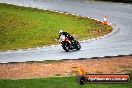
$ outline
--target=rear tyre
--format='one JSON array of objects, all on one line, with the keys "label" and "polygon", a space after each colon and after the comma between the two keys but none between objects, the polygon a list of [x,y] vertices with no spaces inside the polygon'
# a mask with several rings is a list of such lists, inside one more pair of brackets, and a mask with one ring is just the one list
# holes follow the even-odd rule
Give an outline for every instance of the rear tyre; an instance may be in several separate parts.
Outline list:
[{"label": "rear tyre", "polygon": [[81,49],[81,45],[79,44],[77,44],[76,49],[76,50],[80,50]]}]

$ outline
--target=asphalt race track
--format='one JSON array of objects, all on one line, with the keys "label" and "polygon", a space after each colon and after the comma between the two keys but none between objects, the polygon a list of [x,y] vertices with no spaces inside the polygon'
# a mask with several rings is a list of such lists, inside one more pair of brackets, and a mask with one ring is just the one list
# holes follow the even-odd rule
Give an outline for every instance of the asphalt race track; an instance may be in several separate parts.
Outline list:
[{"label": "asphalt race track", "polygon": [[90,17],[101,20],[103,20],[104,15],[108,16],[108,21],[113,24],[116,24],[119,28],[118,32],[114,33],[110,36],[108,36],[104,38],[92,41],[89,41],[81,43],[82,47],[83,48],[79,51],[65,52],[62,48],[61,46],[52,47],[42,48],[37,48],[29,50],[25,50],[7,51],[1,51],[0,54],[0,63],[15,62],[35,61],[48,60],[70,59],[86,58],[97,57],[110,56],[125,55],[132,54],[132,4],[115,3],[101,2],[94,2],[82,0],[0,0],[0,3],[7,3],[25,6],[34,7],[45,9],[51,9],[56,10],[73,13],[79,15]]}]

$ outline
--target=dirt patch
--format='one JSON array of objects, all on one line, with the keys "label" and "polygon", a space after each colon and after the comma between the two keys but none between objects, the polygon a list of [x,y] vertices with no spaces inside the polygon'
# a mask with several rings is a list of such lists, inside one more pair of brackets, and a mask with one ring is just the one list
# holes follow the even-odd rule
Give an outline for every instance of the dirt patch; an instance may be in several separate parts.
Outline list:
[{"label": "dirt patch", "polygon": [[86,72],[90,74],[120,74],[127,73],[127,72],[132,70],[132,56],[125,56],[123,57],[118,57],[98,59],[92,58],[94,59],[78,60],[70,60],[58,61],[53,63],[49,62],[49,63],[40,62],[36,62],[18,63],[4,64],[0,64],[0,78],[10,78],[12,79],[31,78],[50,77],[57,76],[66,76],[77,75],[75,74],[78,70],[78,66],[79,68],[80,66],[85,69]]}]

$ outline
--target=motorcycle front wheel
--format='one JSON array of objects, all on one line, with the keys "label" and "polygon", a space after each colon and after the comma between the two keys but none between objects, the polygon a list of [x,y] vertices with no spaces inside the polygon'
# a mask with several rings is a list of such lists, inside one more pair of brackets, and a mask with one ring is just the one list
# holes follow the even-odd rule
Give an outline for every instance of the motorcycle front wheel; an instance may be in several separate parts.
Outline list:
[{"label": "motorcycle front wheel", "polygon": [[69,48],[70,48],[69,44],[65,42],[65,43],[62,44],[63,49],[67,52],[69,52]]}]

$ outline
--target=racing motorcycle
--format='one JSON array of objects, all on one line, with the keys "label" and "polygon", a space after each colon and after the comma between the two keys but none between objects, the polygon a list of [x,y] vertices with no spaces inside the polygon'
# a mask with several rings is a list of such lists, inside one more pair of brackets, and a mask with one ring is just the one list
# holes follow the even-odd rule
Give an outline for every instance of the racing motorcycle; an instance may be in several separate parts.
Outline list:
[{"label": "racing motorcycle", "polygon": [[80,43],[76,40],[75,41],[75,36],[76,35],[72,35],[72,36],[74,39],[73,41],[71,41],[66,37],[63,35],[60,36],[60,41],[63,49],[67,52],[71,50],[80,50],[81,48],[81,47]]}]

